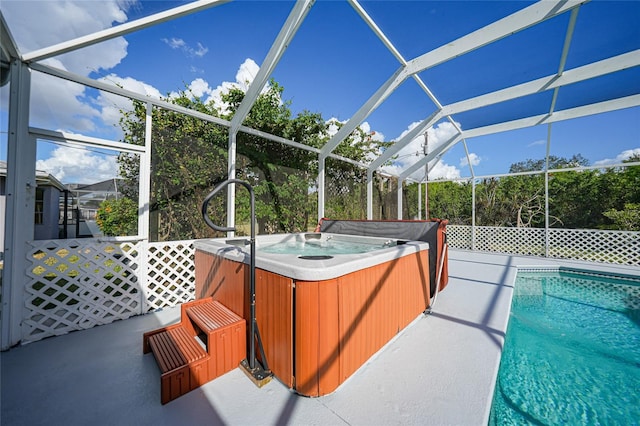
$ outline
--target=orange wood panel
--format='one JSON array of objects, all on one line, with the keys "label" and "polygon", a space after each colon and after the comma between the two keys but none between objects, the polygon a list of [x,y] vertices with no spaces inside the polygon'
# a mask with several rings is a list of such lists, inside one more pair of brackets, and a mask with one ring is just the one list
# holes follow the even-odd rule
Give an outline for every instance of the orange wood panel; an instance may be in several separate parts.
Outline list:
[{"label": "orange wood panel", "polygon": [[320,317],[318,300],[319,282],[296,282],[295,297],[295,384],[298,393],[309,396],[318,396],[318,365],[319,327]]},{"label": "orange wood panel", "polygon": [[[295,283],[295,301],[292,279],[256,268],[256,308],[257,320],[268,364],[276,377],[289,387],[294,387],[298,393],[309,396],[325,395],[333,391],[364,364],[373,355],[426,308],[429,301],[429,278],[428,251],[421,252],[330,280],[320,281],[299,281]],[[196,250],[196,294],[200,297],[210,295],[246,319],[249,328],[249,316],[248,269],[246,265],[224,259]]]},{"label": "orange wood panel", "polygon": [[340,371],[341,383],[361,367],[365,362],[425,309],[428,302],[428,282],[427,251],[401,258],[341,277],[339,283],[340,353]]},{"label": "orange wood panel", "polygon": [[215,300],[219,301],[238,315],[245,318],[248,325],[250,320],[248,291],[249,281],[249,268],[243,263],[229,260],[200,250],[196,250],[195,257],[195,275],[196,299],[211,297]]},{"label": "orange wood panel", "polygon": [[341,384],[339,367],[340,351],[338,289],[338,279],[332,279],[323,281],[318,283],[319,328],[318,353],[318,396],[327,394],[335,390]]},{"label": "orange wood panel", "polygon": [[268,365],[276,377],[291,389],[293,386],[293,301],[293,279],[256,268],[256,315],[258,327],[263,344]]},{"label": "orange wood panel", "polygon": [[338,310],[338,279],[320,281],[296,281],[296,324],[295,357],[296,390],[303,395],[312,396],[319,396],[327,394],[335,390],[340,384],[339,368],[340,344]]}]

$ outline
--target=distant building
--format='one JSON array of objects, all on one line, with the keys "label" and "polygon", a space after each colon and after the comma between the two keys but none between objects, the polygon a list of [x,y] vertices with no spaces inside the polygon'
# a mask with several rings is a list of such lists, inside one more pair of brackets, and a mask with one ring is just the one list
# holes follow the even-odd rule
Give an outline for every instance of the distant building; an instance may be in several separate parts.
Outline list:
[{"label": "distant building", "polygon": [[73,198],[75,203],[74,207],[79,209],[80,218],[86,220],[95,220],[97,210],[102,202],[108,199],[118,199],[122,197],[121,190],[124,186],[124,180],[117,178],[114,178],[91,184],[68,184],[67,188]]},{"label": "distant building", "polygon": [[[34,219],[34,240],[55,239],[59,238],[59,230],[60,210],[59,205],[61,196],[66,189],[62,183],[48,172],[36,170],[36,193]],[[0,224],[0,251],[4,253],[4,243],[6,203],[6,189],[7,163],[0,160]]]}]

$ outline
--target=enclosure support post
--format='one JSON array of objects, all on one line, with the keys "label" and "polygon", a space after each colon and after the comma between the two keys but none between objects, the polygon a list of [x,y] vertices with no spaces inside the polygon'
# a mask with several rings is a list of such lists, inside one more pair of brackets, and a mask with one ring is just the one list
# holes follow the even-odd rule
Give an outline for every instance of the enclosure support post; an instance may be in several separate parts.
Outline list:
[{"label": "enclosure support post", "polygon": [[326,156],[319,154],[318,175],[318,223],[324,217],[325,213],[325,162]]},{"label": "enclosure support post", "polygon": [[148,246],[150,235],[150,208],[151,166],[153,119],[153,106],[151,102],[147,102],[145,118],[145,147],[144,152],[140,153],[138,200],[138,236],[141,240],[140,242],[137,276],[139,287],[145,290],[140,292],[139,314],[147,312],[148,305],[147,283],[149,259],[149,253]]},{"label": "enclosure support post", "polygon": [[397,195],[397,219],[402,220],[403,218],[402,212],[403,210],[403,202],[402,198],[403,192],[403,180],[399,178],[398,180]]},{"label": "enclosure support post", "polygon": [[476,181],[474,177],[472,180],[472,215],[471,238],[471,250],[475,250],[475,237],[476,215]]},{"label": "enclosure support post", "polygon": [[367,219],[372,221],[373,217],[373,172],[370,168],[367,171]]},{"label": "enclosure support post", "polygon": [[418,215],[417,219],[420,220],[422,219],[422,182],[418,183]]},{"label": "enclosure support post", "polygon": [[[228,172],[227,179],[231,180],[236,178],[236,162],[237,134],[230,129],[229,137],[228,158]],[[235,228],[235,184],[230,184],[227,188],[227,228]],[[235,231],[232,230],[227,232],[227,237],[231,238],[235,236]]]},{"label": "enclosure support post", "polygon": [[13,60],[11,64],[8,124],[7,172],[6,191],[5,246],[3,271],[2,302],[1,350],[6,350],[20,342],[26,278],[27,260],[26,261],[27,246],[26,242],[34,239],[34,221],[36,182],[35,176],[36,148],[36,138],[29,135],[30,70],[27,65],[18,60]]},{"label": "enclosure support post", "polygon": [[549,194],[549,158],[550,150],[551,134],[552,124],[548,124],[547,139],[546,153],[545,162],[545,175],[544,173],[545,181],[545,242],[544,257],[549,257]]},{"label": "enclosure support post", "polygon": [[149,240],[149,221],[150,199],[151,154],[152,128],[152,117],[153,107],[151,101],[146,104],[145,129],[145,148],[144,152],[140,154],[140,164],[138,209],[138,238]]}]

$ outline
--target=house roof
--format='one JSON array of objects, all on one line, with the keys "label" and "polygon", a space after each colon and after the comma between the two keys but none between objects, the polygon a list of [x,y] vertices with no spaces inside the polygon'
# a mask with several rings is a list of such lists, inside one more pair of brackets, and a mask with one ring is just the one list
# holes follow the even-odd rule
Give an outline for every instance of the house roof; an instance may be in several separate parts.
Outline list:
[{"label": "house roof", "polygon": [[[54,176],[45,171],[40,170],[36,170],[36,182],[38,186],[53,186],[63,192],[66,188],[64,184],[63,184]],[[7,177],[7,161],[0,161],[0,177]]]}]

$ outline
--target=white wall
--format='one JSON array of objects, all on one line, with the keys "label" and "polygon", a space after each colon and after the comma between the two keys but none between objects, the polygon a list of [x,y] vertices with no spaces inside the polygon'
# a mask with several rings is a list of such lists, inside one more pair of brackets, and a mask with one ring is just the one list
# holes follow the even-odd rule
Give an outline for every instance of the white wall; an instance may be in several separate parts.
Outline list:
[{"label": "white wall", "polygon": [[44,223],[35,225],[34,234],[34,240],[42,240],[55,239],[59,238],[59,227],[58,223],[59,217],[59,206],[60,192],[57,188],[51,187],[44,187],[43,222]]}]

